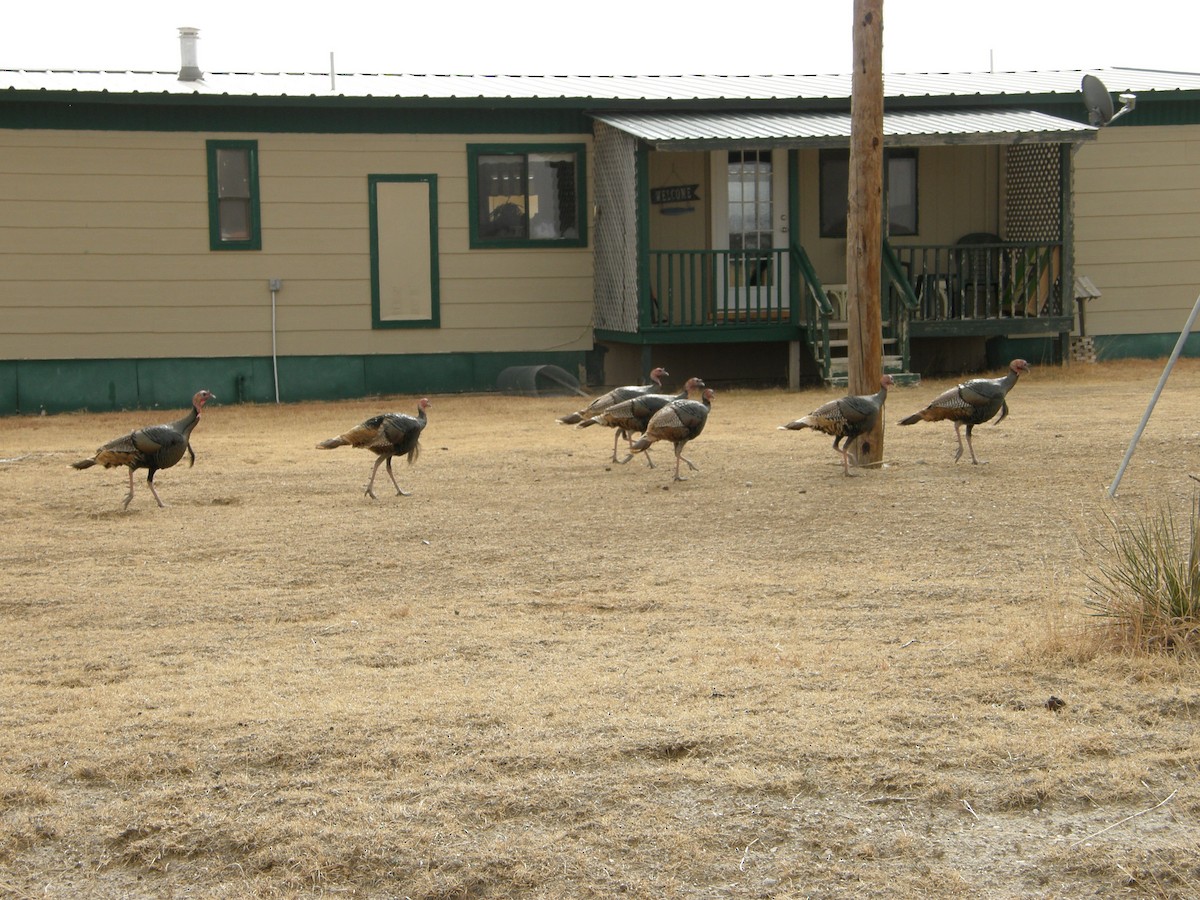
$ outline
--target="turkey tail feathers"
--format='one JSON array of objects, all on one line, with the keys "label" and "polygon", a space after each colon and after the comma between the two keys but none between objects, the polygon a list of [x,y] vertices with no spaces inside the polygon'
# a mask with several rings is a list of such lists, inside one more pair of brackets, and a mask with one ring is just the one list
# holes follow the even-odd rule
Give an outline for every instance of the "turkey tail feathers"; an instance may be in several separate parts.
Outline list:
[{"label": "turkey tail feathers", "polygon": [[907,417],[899,421],[898,425],[911,425],[920,422],[923,418],[922,414],[918,412]]},{"label": "turkey tail feathers", "polygon": [[807,427],[814,427],[809,420],[808,422],[808,416],[803,418],[790,422],[782,426],[778,426],[778,430],[801,430]]},{"label": "turkey tail feathers", "polygon": [[96,461],[93,457],[88,459],[85,459],[72,463],[71,466],[76,469],[81,470],[89,468],[96,464]]},{"label": "turkey tail feathers", "polygon": [[335,449],[338,447],[348,444],[349,442],[340,437],[331,438],[321,442],[316,445],[316,449]]},{"label": "turkey tail feathers", "polygon": [[572,424],[578,424],[583,420],[583,416],[577,412],[566,416],[561,417],[556,420],[559,424],[571,425]]},{"label": "turkey tail feathers", "polygon": [[629,447],[631,453],[635,453],[645,451],[654,442],[644,436]]}]

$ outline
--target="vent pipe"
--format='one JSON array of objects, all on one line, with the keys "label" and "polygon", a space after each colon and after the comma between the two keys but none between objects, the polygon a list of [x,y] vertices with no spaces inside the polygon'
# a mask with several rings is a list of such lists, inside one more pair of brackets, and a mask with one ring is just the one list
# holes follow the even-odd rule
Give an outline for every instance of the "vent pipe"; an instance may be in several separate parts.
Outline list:
[{"label": "vent pipe", "polygon": [[181,55],[181,66],[178,76],[178,81],[202,81],[203,73],[198,66],[197,44],[199,33],[199,29],[192,27],[179,27],[179,32]]}]

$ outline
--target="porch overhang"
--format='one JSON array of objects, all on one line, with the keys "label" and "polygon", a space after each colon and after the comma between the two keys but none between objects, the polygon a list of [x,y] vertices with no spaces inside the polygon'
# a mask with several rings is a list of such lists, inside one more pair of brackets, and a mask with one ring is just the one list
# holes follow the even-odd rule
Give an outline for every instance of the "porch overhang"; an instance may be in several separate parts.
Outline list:
[{"label": "porch overhang", "polygon": [[[740,145],[762,148],[846,148],[851,134],[851,112],[746,112],[730,113],[679,112],[593,114],[593,118],[634,137],[656,150],[725,149]],[[1097,127],[1035,111],[1006,109],[948,109],[884,113],[884,145],[909,147],[981,144],[1074,143],[1096,139]]]}]

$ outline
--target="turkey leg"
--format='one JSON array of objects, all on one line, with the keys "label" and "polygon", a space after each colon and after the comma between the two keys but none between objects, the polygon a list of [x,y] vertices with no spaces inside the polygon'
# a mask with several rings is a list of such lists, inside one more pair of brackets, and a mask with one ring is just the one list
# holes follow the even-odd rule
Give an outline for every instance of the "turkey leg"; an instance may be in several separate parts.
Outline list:
[{"label": "turkey leg", "polygon": [[399,496],[411,496],[411,493],[402,490],[396,480],[392,468],[392,457],[388,456],[387,459],[386,466],[387,472],[393,483]]},{"label": "turkey leg", "polygon": [[134,485],[133,480],[134,474],[134,470],[131,466],[129,469],[129,489],[128,493],[124,499],[122,506],[123,510],[127,509],[129,504],[133,498],[134,492]]},{"label": "turkey leg", "polygon": [[160,508],[165,508],[165,504],[161,500],[158,495],[153,481],[153,477],[155,473],[156,469],[151,469],[147,477],[147,482],[150,490]]}]

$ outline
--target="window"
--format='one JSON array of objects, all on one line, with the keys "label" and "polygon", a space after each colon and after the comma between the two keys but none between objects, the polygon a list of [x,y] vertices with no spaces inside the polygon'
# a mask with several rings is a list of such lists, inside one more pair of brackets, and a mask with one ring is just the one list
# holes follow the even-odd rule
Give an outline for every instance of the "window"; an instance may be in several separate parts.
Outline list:
[{"label": "window", "polygon": [[541,145],[533,148],[513,145],[474,145],[468,147],[469,183],[471,210],[471,247],[575,247],[586,246],[584,147],[580,145]]},{"label": "window", "polygon": [[[884,161],[884,189],[887,205],[888,235],[893,236],[914,235],[918,234],[917,153],[915,149],[885,150]],[[848,199],[849,150],[820,150],[820,237],[845,237]]]},{"label": "window", "polygon": [[207,141],[210,250],[261,250],[257,155],[257,141]]}]

